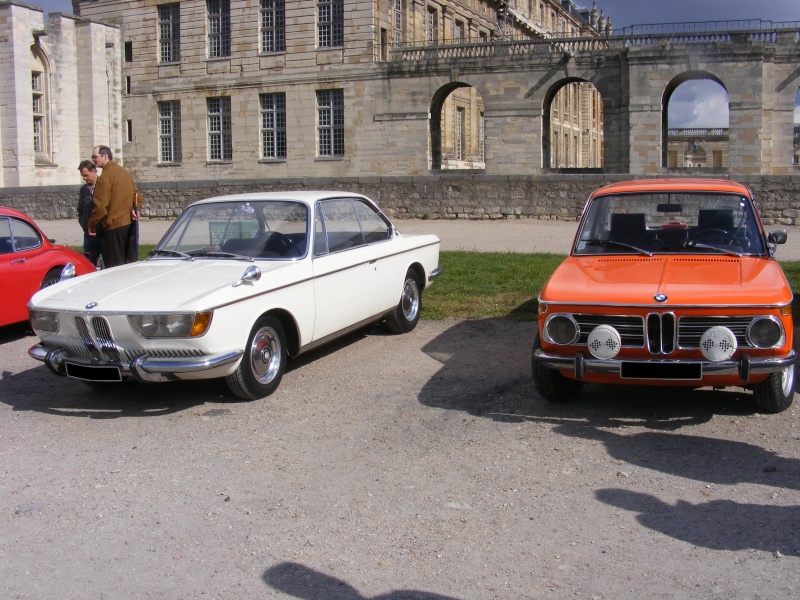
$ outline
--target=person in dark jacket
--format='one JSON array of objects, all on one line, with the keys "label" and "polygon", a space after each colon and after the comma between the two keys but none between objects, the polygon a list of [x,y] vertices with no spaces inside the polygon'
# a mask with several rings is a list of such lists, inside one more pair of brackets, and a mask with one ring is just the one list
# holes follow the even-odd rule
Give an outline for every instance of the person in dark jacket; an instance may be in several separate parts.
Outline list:
[{"label": "person in dark jacket", "polygon": [[91,160],[84,160],[79,165],[79,171],[85,183],[80,189],[77,209],[78,221],[84,233],[83,246],[84,253],[96,267],[100,259],[105,260],[105,247],[103,235],[90,236],[88,232],[88,222],[94,206],[93,199],[95,187],[98,175],[95,165]]}]

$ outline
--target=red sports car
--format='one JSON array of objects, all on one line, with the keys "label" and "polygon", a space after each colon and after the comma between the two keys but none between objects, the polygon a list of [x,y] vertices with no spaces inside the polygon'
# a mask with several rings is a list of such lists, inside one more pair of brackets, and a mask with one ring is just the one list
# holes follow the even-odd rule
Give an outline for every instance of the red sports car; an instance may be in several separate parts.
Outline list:
[{"label": "red sports car", "polygon": [[0,326],[28,320],[27,303],[36,291],[65,279],[89,273],[96,270],[89,260],[79,253],[67,247],[55,244],[45,236],[33,220],[23,213],[7,207],[0,207],[0,281],[4,290],[0,297]]}]

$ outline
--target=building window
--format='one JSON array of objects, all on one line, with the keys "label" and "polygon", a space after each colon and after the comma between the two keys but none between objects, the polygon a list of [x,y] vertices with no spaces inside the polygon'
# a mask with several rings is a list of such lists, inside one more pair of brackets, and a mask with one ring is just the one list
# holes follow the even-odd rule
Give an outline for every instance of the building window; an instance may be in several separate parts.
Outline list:
[{"label": "building window", "polygon": [[128,95],[131,93],[131,76],[125,76],[125,89],[124,93]]},{"label": "building window", "polygon": [[480,139],[479,138],[480,146],[479,148],[480,158],[481,161],[485,161],[485,117],[484,113],[480,113],[479,133]]},{"label": "building window", "polygon": [[464,140],[463,131],[465,112],[465,108],[457,108],[456,112],[455,135],[455,142],[456,160],[462,160],[463,156]]},{"label": "building window", "polygon": [[339,157],[344,156],[344,119],[343,90],[318,90],[317,95],[318,129],[318,156],[323,157]]},{"label": "building window", "polygon": [[426,40],[429,45],[436,45],[438,42],[438,13],[436,9],[429,7],[427,12],[426,33]]},{"label": "building window", "polygon": [[260,94],[261,116],[261,140],[262,150],[261,154],[263,159],[285,159],[287,154],[286,129],[286,105],[284,93]]},{"label": "building window", "polygon": [[33,144],[35,153],[46,153],[45,120],[45,103],[44,76],[43,72],[37,71],[32,71],[31,83],[32,87],[33,136]]},{"label": "building window", "polygon": [[457,43],[465,43],[465,30],[463,21],[455,20],[454,23],[454,32],[453,30],[454,41]]},{"label": "building window", "polygon": [[339,47],[343,46],[344,30],[344,13],[343,0],[317,0],[317,7],[318,33],[318,47],[322,48]]},{"label": "building window", "polygon": [[125,121],[125,136],[126,142],[132,142],[133,140],[132,121],[133,120],[129,119]]},{"label": "building window", "polygon": [[285,51],[285,4],[284,0],[260,0],[261,51],[262,53],[281,52]]},{"label": "building window", "polygon": [[207,98],[208,116],[209,154],[210,161],[228,161],[232,160],[231,105],[230,97],[219,97],[215,98]]},{"label": "building window", "polygon": [[180,3],[158,5],[160,54],[159,59],[160,63],[167,63],[178,62],[180,59]]},{"label": "building window", "polygon": [[207,0],[208,28],[208,54],[209,58],[229,57],[231,53],[231,31],[230,4],[229,0]]},{"label": "building window", "polygon": [[180,101],[165,101],[163,102],[158,102],[159,118],[159,162],[164,163],[177,163],[181,161],[180,110]]},{"label": "building window", "polygon": [[403,41],[402,18],[403,4],[402,0],[394,0],[393,12],[394,18],[394,46],[400,46]]}]

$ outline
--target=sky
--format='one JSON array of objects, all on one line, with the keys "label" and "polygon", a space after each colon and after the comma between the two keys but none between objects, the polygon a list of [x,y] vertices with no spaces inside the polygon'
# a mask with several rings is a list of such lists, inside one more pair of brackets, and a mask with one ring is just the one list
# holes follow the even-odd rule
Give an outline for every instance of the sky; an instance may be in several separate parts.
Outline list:
[{"label": "sky", "polygon": [[[597,0],[597,6],[611,21],[615,31],[620,32],[624,27],[635,25],[688,22],[758,19],[775,22],[800,21],[800,0]],[[706,80],[693,80],[685,83],[677,88],[671,99],[669,107],[669,127],[728,127],[727,107],[728,97],[724,89],[717,84]],[[54,12],[72,13],[71,0],[28,0],[27,3],[41,7],[45,13]],[[800,97],[795,106],[795,123],[800,125]],[[591,8],[592,0],[574,0],[578,6]]]}]

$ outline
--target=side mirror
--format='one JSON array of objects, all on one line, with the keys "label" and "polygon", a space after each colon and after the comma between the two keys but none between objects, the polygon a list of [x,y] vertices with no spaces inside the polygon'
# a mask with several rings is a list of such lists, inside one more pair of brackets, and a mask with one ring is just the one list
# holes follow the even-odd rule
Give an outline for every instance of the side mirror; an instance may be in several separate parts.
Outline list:
[{"label": "side mirror", "polygon": [[787,239],[787,230],[775,230],[768,233],[768,242],[772,244],[782,244],[786,243]]}]

